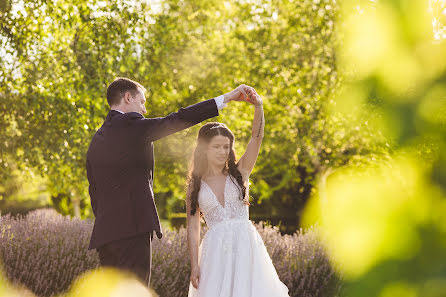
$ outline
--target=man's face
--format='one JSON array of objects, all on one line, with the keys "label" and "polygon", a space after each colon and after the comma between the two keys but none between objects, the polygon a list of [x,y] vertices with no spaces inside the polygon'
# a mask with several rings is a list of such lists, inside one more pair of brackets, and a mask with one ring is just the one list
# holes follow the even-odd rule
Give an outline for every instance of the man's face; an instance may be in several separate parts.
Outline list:
[{"label": "man's face", "polygon": [[148,112],[147,111],[145,107],[145,103],[146,101],[144,93],[139,89],[138,90],[135,94],[135,96],[132,96],[130,92],[130,96],[129,101],[130,107],[130,111],[137,112],[141,114],[142,115],[143,115]]}]

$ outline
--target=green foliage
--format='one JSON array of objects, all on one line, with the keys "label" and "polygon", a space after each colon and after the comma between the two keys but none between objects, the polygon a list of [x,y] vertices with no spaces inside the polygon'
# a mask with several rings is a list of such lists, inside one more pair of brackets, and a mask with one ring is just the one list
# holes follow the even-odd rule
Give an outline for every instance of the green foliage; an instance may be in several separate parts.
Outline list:
[{"label": "green foliage", "polygon": [[[284,220],[289,226],[289,231],[295,230],[301,208],[314,189],[317,180],[339,166],[366,162],[383,151],[383,138],[367,125],[367,117],[355,115],[359,123],[353,127],[345,125],[347,117],[332,112],[333,99],[341,80],[336,62],[338,4],[335,0],[307,1],[245,1],[237,2],[168,0],[156,5],[123,1],[65,1],[51,2],[36,0],[15,3],[2,13],[1,37],[3,52],[0,62],[0,126],[5,129],[0,138],[2,156],[16,157],[20,151],[20,165],[32,167],[48,179],[50,191],[54,197],[64,195],[77,206],[89,204],[85,174],[85,154],[92,135],[101,124],[107,112],[105,97],[106,86],[117,76],[128,76],[146,86],[148,117],[162,116],[183,106],[222,94],[242,83],[253,85],[264,98],[266,118],[265,139],[252,179],[251,193],[256,205],[251,212],[254,218]],[[184,212],[184,186],[198,126],[156,143],[155,193],[164,219],[172,212]],[[237,136],[236,148],[240,157],[249,139],[253,108],[243,103],[231,103],[217,120],[225,122]],[[89,208],[83,208],[81,214],[85,216],[91,215]],[[75,207],[62,210],[77,214]]]},{"label": "green foliage", "polygon": [[[305,214],[320,221],[332,262],[340,263],[345,280],[345,296],[423,296],[436,297],[444,296],[446,291],[446,227],[444,217],[446,210],[446,87],[446,41],[438,38],[438,26],[432,31],[432,15],[428,13],[428,1],[380,1],[372,5],[367,1],[358,6],[358,1],[345,0],[343,4],[343,15],[346,25],[343,29],[344,42],[338,49],[339,69],[348,74],[337,101],[345,114],[357,109],[366,112],[372,107],[380,111],[381,117],[369,123],[385,132],[388,138],[393,139],[393,152],[387,159],[378,158],[375,163],[361,168],[343,168],[327,179],[326,187],[321,189],[324,195],[315,196]],[[431,4],[441,7],[440,14],[445,8],[445,2],[431,0]]]},{"label": "green foliage", "polygon": [[36,208],[44,207],[48,207],[50,203],[49,194],[46,188],[46,180],[30,171],[25,166],[25,170],[20,169],[15,161],[10,159],[2,160],[3,166],[0,167],[0,176],[2,176],[2,182],[0,185],[0,213],[11,212],[12,214],[23,213]]}]

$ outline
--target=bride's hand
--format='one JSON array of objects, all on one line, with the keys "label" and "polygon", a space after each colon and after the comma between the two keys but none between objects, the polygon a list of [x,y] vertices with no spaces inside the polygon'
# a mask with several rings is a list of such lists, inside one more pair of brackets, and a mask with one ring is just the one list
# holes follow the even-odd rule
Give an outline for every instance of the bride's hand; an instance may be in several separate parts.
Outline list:
[{"label": "bride's hand", "polygon": [[254,88],[250,87],[251,86],[246,86],[245,91],[248,96],[246,101],[256,106],[262,105],[263,103],[261,98],[257,93]]},{"label": "bride's hand", "polygon": [[193,267],[191,270],[191,273],[190,280],[192,284],[195,289],[198,289],[199,281],[200,270],[198,266],[197,267]]}]

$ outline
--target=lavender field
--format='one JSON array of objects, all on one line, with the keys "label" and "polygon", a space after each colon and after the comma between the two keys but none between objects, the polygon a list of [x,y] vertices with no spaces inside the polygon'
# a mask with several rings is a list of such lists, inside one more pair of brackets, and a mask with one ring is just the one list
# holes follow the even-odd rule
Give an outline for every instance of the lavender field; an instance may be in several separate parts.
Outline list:
[{"label": "lavender field", "polygon": [[[52,296],[61,294],[68,290],[73,280],[85,272],[98,267],[99,261],[96,252],[87,250],[93,222],[63,216],[52,210],[36,210],[23,217],[2,216],[0,223],[0,254],[4,273],[9,281],[27,288],[38,296]],[[281,279],[290,288],[290,296],[310,297],[323,296],[340,296],[341,280],[336,276],[318,239],[318,232],[316,228],[298,232],[292,235],[281,235],[276,227],[260,224],[256,224]],[[165,230],[162,240],[153,239],[153,265],[151,286],[160,297],[186,296],[189,283],[189,263],[187,255],[186,230],[183,228],[176,231]]]}]

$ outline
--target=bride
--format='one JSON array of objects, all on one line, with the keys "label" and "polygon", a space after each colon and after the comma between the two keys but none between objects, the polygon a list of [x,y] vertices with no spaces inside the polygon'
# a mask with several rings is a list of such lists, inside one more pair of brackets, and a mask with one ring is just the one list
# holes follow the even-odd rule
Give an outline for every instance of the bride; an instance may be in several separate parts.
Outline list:
[{"label": "bride", "polygon": [[[288,297],[288,289],[279,279],[270,257],[259,234],[249,219],[248,202],[249,192],[249,177],[258,156],[264,133],[264,117],[262,105],[262,100],[253,88],[249,87],[245,90],[248,95],[247,100],[255,106],[255,111],[252,130],[252,135],[245,153],[240,160],[236,162],[234,147],[234,136],[225,124],[217,123],[208,123],[199,130],[192,168],[188,184],[187,199],[187,233],[191,270],[190,283],[188,297]],[[209,228],[200,245],[200,213],[203,214]]]}]

